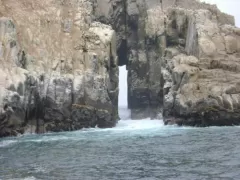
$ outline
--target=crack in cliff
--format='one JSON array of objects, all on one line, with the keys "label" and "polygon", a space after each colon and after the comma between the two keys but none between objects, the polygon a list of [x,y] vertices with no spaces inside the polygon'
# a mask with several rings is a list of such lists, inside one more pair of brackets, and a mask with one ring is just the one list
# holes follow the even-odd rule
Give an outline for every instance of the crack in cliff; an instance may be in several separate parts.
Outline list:
[{"label": "crack in cliff", "polygon": [[163,11],[163,4],[162,0],[158,0],[160,1],[161,10]]},{"label": "crack in cliff", "polygon": [[[122,18],[124,28],[123,37],[121,37],[120,44],[117,50],[117,53],[119,60],[118,64],[119,66],[128,65],[128,44],[127,40],[128,30],[128,14],[127,10],[128,6],[127,4],[127,0],[123,0],[122,3],[123,10],[122,15],[118,15],[121,16],[116,18]],[[120,21],[121,23],[121,20]]]}]

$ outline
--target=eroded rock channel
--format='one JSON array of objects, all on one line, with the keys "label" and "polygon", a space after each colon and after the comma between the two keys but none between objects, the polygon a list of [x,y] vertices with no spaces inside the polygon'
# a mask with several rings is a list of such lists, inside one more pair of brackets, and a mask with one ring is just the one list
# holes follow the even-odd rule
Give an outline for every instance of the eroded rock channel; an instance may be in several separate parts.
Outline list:
[{"label": "eroded rock channel", "polygon": [[68,131],[97,126],[102,128],[115,126],[118,120],[118,66],[126,65],[128,70],[128,103],[133,119],[150,118],[163,118],[166,124],[173,124],[197,126],[224,125],[240,125],[240,30],[234,26],[234,18],[219,11],[216,6],[210,5],[193,0],[69,0],[28,0],[20,1],[10,0],[6,1],[0,0],[0,42],[0,59],[1,63],[0,72],[0,104],[1,108],[0,117],[0,136],[6,136],[15,135],[30,131],[41,133],[52,131]]}]

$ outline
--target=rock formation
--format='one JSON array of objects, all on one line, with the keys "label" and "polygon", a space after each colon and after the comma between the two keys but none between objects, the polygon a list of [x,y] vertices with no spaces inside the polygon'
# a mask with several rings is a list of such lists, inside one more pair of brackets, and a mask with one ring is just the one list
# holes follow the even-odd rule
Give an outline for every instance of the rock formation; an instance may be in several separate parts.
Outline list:
[{"label": "rock formation", "polygon": [[180,125],[206,126],[211,125],[231,125],[240,124],[240,30],[234,26],[234,18],[219,11],[216,6],[201,3],[195,0],[42,0],[0,0],[0,74],[0,137],[31,131],[42,133],[49,131],[62,131],[75,130],[87,127],[112,127],[117,123],[118,117],[117,107],[118,101],[118,65],[127,65],[128,71],[128,99],[133,119],[149,117],[156,118],[163,115],[166,124],[176,123]]},{"label": "rock formation", "polygon": [[110,26],[94,21],[93,13],[94,9],[91,1],[81,0],[25,0],[21,1],[9,0],[0,0],[1,13],[0,24],[0,59],[1,63],[0,70],[0,104],[2,108],[6,105],[12,108],[14,112],[10,116],[6,118],[3,112],[0,118],[0,136],[5,136],[14,135],[32,130],[40,133],[48,131],[64,131],[80,129],[84,127],[111,127],[116,124],[118,117],[117,109],[118,93],[118,68],[116,52],[116,36],[114,31]]},{"label": "rock formation", "polygon": [[239,77],[240,50],[239,29],[234,26],[234,18],[231,16],[219,11],[215,5],[211,5],[194,0],[125,0],[121,1],[115,0],[111,1],[103,0],[97,0],[100,4],[104,2],[104,7],[108,7],[108,11],[98,10],[98,15],[100,21],[111,24],[116,31],[117,37],[117,49],[119,60],[119,65],[126,64],[128,67],[128,82],[129,92],[128,96],[129,104],[132,114],[132,119],[136,119],[148,117],[156,118],[162,115],[166,124],[176,123],[180,125],[208,126],[211,125],[231,125],[240,124],[239,103],[240,98],[239,89]]},{"label": "rock formation", "polygon": [[166,48],[162,64],[162,73],[165,81],[163,90],[164,94],[163,114],[165,118],[165,123],[176,123],[182,125],[202,126],[219,125],[236,125],[240,124],[240,90],[239,92],[240,74],[239,68],[240,62],[240,30],[233,26],[234,20],[228,16],[222,16],[218,15],[218,11],[210,9],[188,10],[178,8],[176,9],[169,9],[168,21],[166,31],[167,43],[171,42]]},{"label": "rock formation", "polygon": [[159,2],[147,1],[132,1],[133,5],[129,9],[129,33],[128,41],[129,49],[129,60],[128,64],[129,74],[129,103],[132,113],[133,118],[155,117],[162,112],[165,123],[168,124],[176,123],[180,125],[205,126],[214,125],[231,125],[240,124],[239,104],[240,96],[239,92],[240,72],[238,68],[240,61],[240,38],[239,29],[234,26],[234,18],[221,12],[214,6],[191,0],[170,1],[164,0]]}]

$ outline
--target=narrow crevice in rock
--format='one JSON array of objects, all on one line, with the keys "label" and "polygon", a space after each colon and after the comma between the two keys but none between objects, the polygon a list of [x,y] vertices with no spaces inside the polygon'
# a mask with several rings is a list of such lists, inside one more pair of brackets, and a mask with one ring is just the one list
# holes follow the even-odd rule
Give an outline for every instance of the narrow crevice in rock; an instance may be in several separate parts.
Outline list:
[{"label": "narrow crevice in rock", "polygon": [[21,68],[26,69],[27,67],[27,60],[26,56],[25,51],[20,51],[18,57],[19,65]]},{"label": "narrow crevice in rock", "polygon": [[126,39],[122,39],[119,47],[117,51],[118,57],[119,58],[118,65],[120,66],[127,65],[128,63],[128,50],[127,41]]},{"label": "narrow crevice in rock", "polygon": [[[118,64],[119,66],[128,65],[128,43],[127,39],[128,31],[128,17],[127,8],[128,8],[127,4],[127,0],[123,0],[122,3],[123,9],[121,13],[123,14],[118,17],[119,18],[123,19],[121,20],[117,20],[117,22],[123,22],[123,24],[119,26],[123,26],[123,35],[119,41],[121,41],[117,43],[119,44],[118,46],[117,53],[119,60]],[[117,29],[116,31],[118,31]]]}]

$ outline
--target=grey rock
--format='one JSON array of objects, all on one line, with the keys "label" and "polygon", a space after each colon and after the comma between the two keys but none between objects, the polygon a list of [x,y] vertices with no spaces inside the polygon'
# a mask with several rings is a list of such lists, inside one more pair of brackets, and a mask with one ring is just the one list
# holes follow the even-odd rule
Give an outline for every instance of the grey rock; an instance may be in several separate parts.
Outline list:
[{"label": "grey rock", "polygon": [[[0,106],[2,110],[0,116],[0,136],[16,135],[26,132],[33,132],[42,133],[50,131],[68,131],[97,126],[103,128],[112,127],[118,122],[118,65],[127,65],[128,73],[128,101],[132,119],[140,119],[148,117],[159,118],[161,113],[166,124],[176,123],[180,125],[204,126],[213,125],[231,125],[240,124],[239,118],[240,98],[239,91],[240,63],[240,30],[234,26],[234,18],[219,11],[216,6],[211,5],[194,0],[110,0],[73,0],[67,1],[28,0],[12,2],[8,1],[0,1],[1,16],[0,21],[0,84]],[[3,106],[7,105],[14,110],[11,113]],[[29,3],[34,10],[27,11]]]},{"label": "grey rock", "polygon": [[[3,108],[4,104],[8,104],[14,111],[11,116],[5,117],[7,113],[1,113],[1,121],[4,122],[1,128],[0,136],[16,135],[20,133],[29,132],[43,133],[51,131],[55,132],[77,130],[82,128],[99,126],[100,127],[112,127],[117,123],[118,117],[117,107],[118,101],[118,62],[116,46],[116,35],[111,26],[94,21],[97,19],[93,16],[94,4],[90,1],[47,1],[41,1],[42,6],[38,6],[40,1],[32,1],[34,10],[30,12],[26,11],[28,3],[24,3],[19,1],[14,4],[1,1],[0,6],[3,16],[7,16],[11,14],[14,21],[8,18],[0,18],[0,41],[2,45],[0,49],[0,61],[4,66],[0,67],[0,72],[2,75],[0,78],[0,107]],[[42,7],[46,7],[48,13],[34,13],[34,11],[42,11]],[[7,11],[4,7],[11,6],[11,10]]]}]

